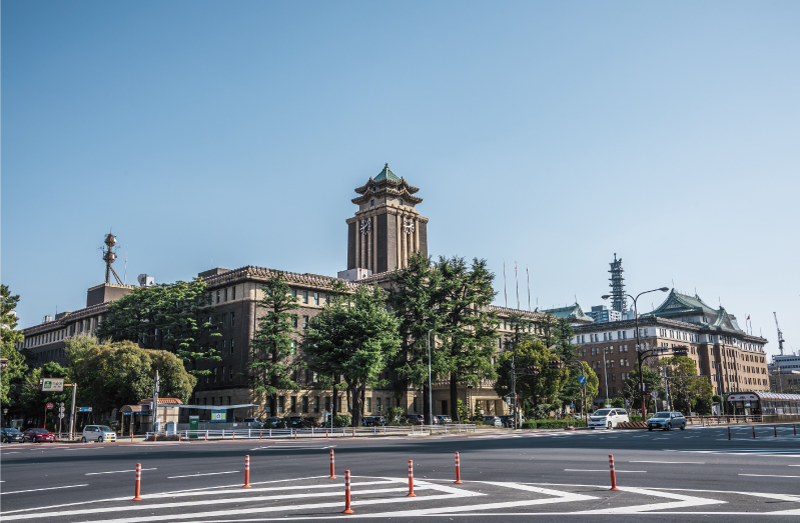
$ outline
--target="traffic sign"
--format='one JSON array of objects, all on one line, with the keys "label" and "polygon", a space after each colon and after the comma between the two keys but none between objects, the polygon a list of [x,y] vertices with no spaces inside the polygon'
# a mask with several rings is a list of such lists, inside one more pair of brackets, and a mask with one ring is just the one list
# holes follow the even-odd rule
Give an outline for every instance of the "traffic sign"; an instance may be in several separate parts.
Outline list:
[{"label": "traffic sign", "polygon": [[62,392],[64,385],[64,378],[44,378],[41,380],[42,392]]},{"label": "traffic sign", "polygon": [[78,412],[92,412],[92,407],[78,407]]},{"label": "traffic sign", "polygon": [[652,398],[655,402],[657,400],[658,396],[658,391],[654,390],[651,393]]},{"label": "traffic sign", "polygon": [[585,375],[580,375],[578,379],[578,383],[581,385],[585,385],[587,383],[587,379]]},{"label": "traffic sign", "polygon": [[54,404],[50,402],[49,401],[46,405],[46,409],[48,410],[52,410],[54,408]]}]

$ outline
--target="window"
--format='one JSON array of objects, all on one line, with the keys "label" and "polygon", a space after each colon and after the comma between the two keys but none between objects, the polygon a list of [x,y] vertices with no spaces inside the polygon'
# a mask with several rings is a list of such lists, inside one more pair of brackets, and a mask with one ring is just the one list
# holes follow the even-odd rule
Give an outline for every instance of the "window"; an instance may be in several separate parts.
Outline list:
[{"label": "window", "polygon": [[314,302],[315,305],[319,305],[320,303],[319,294],[318,292],[314,292],[313,294]]},{"label": "window", "polygon": [[291,399],[291,410],[292,412],[296,412],[297,410],[297,398],[296,396],[292,396]]},{"label": "window", "polygon": [[297,298],[297,291],[296,289],[292,289],[291,292],[291,294],[293,298]]},{"label": "window", "polygon": [[236,298],[236,286],[233,286],[232,289],[232,298],[230,299],[235,300]]},{"label": "window", "polygon": [[278,413],[282,413],[284,412],[285,404],[285,397],[280,395],[277,399],[277,409]]},{"label": "window", "polygon": [[587,354],[586,347],[585,349],[584,347],[582,351],[584,358]]},{"label": "window", "polygon": [[376,398],[376,412],[380,412],[381,410],[381,400],[380,398]]},{"label": "window", "polygon": [[372,200],[371,201],[370,205],[373,206],[375,205],[375,201],[374,199]]},{"label": "window", "polygon": [[308,291],[303,291],[303,302],[304,304],[308,304],[309,302],[309,295]]},{"label": "window", "polygon": [[302,328],[305,329],[309,328],[308,327],[309,321],[309,316],[305,315],[303,317],[303,324]]},{"label": "window", "polygon": [[309,411],[309,400],[307,396],[302,397],[302,412],[304,413],[308,413]]},{"label": "window", "polygon": [[365,410],[366,412],[370,412],[372,411],[372,407],[371,398],[366,398],[365,401]]},{"label": "window", "polygon": [[221,296],[221,292],[222,291],[218,290],[216,292],[216,303],[220,303]]},{"label": "window", "polygon": [[234,328],[235,324],[235,312],[231,312],[230,315],[230,328]]},{"label": "window", "polygon": [[296,354],[296,345],[297,345],[295,340],[292,340],[290,346],[291,344],[291,354],[294,355]]},{"label": "window", "polygon": [[315,414],[320,412],[320,403],[319,398],[317,395],[315,398],[314,396],[314,401],[313,406]]},{"label": "window", "polygon": [[230,342],[230,353],[234,353],[234,339],[231,339]]},{"label": "window", "polygon": [[297,316],[293,316],[292,319],[292,324],[295,329],[298,327],[298,320]]},{"label": "window", "polygon": [[224,291],[224,301],[228,302],[228,288],[225,288]]},{"label": "window", "polygon": [[401,206],[403,205],[403,201],[404,200],[400,199],[398,201]]},{"label": "window", "polygon": [[226,352],[227,350],[227,340],[223,340],[223,352]]},{"label": "window", "polygon": [[213,382],[216,383],[217,381],[217,375],[219,371],[219,368],[214,368],[213,378]]}]

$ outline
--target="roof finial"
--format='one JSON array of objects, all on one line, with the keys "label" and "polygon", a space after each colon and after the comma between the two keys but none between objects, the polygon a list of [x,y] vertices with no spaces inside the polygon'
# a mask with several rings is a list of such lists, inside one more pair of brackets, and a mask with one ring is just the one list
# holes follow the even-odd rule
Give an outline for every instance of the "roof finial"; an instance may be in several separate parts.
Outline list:
[{"label": "roof finial", "polygon": [[388,164],[389,163],[385,163],[385,169],[389,169]]}]

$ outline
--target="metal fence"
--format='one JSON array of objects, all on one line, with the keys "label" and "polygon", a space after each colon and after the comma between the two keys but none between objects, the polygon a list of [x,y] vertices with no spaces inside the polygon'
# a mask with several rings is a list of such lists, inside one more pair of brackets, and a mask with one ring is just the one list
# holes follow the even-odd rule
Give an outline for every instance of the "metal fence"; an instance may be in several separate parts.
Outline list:
[{"label": "metal fence", "polygon": [[446,424],[440,425],[382,426],[378,426],[357,428],[353,427],[334,428],[272,429],[237,428],[225,429],[191,430],[186,429],[170,432],[161,431],[157,433],[149,432],[145,433],[145,440],[156,440],[160,438],[169,437],[183,439],[201,439],[205,440],[220,439],[255,439],[260,440],[278,438],[282,439],[313,438],[365,437],[380,436],[422,436],[473,433],[477,432],[477,426],[473,424]]}]

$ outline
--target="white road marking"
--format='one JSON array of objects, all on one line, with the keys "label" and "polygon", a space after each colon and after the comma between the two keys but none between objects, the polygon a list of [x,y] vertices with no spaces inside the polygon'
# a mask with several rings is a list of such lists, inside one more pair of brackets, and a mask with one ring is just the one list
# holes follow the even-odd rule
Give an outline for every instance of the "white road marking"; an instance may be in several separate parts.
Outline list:
[{"label": "white road marking", "polygon": [[714,500],[710,499],[671,493],[659,492],[644,488],[626,487],[619,487],[621,491],[631,492],[648,496],[656,496],[679,500],[673,502],[648,504],[624,507],[617,507],[584,511],[579,511],[578,514],[601,514],[628,513],[649,512],[655,510],[685,508],[696,506],[719,504],[725,504],[725,501]]},{"label": "white road marking", "polygon": [[741,474],[740,472],[739,476],[743,476],[764,477],[769,477],[790,478],[800,478],[800,476],[792,475],[780,475],[758,474]]},{"label": "white road marking", "polygon": [[7,492],[0,492],[0,495],[13,494],[20,493],[33,492],[50,490],[59,489],[71,488],[80,487],[85,487],[89,484],[82,484],[80,485],[74,485],[54,487],[35,489]]},{"label": "white road marking", "polygon": [[[123,470],[121,471],[111,471],[103,472],[87,473],[84,475],[97,475],[101,474],[122,473],[129,473],[136,472],[136,470]],[[144,469],[141,469],[141,471],[153,470],[157,470],[157,468],[148,468]]]},{"label": "white road marking", "polygon": [[323,450],[337,447],[336,445],[324,446],[320,447],[312,446],[275,446],[264,446],[258,447],[251,449],[252,451],[259,450],[285,449],[291,449],[289,450],[300,449],[308,449]]},{"label": "white road marking", "polygon": [[678,461],[654,461],[639,460],[635,461],[629,461],[629,463],[653,463],[674,464],[705,464],[705,462],[700,462]]},{"label": "white road marking", "polygon": [[[564,471],[577,472],[609,472],[609,469],[564,469]],[[644,473],[647,471],[637,470],[622,470],[616,469],[615,472],[627,472],[640,473]]]},{"label": "white road marking", "polygon": [[168,477],[167,479],[185,478],[190,477],[206,476],[215,475],[235,473],[239,473],[241,471],[224,471],[226,472],[205,473],[201,473],[189,475],[185,475]]}]

